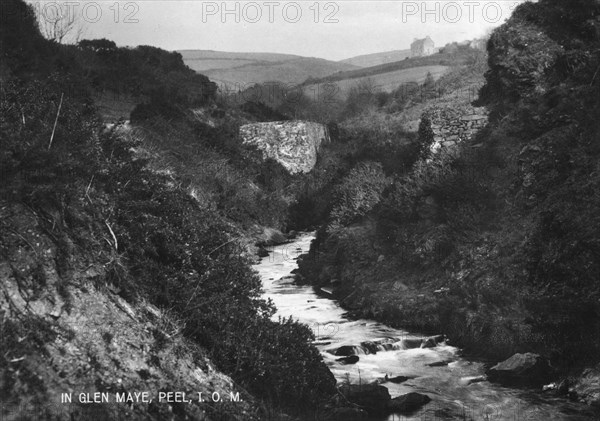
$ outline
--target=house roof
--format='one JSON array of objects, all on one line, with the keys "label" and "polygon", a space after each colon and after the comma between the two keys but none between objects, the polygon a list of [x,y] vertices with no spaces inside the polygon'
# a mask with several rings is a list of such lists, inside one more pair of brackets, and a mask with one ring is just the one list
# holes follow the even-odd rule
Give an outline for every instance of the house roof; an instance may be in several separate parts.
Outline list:
[{"label": "house roof", "polygon": [[415,41],[411,44],[411,48],[416,47],[424,46],[427,43],[431,45],[435,45],[433,41],[430,37],[430,36],[425,37],[427,38],[421,39],[415,39]]}]

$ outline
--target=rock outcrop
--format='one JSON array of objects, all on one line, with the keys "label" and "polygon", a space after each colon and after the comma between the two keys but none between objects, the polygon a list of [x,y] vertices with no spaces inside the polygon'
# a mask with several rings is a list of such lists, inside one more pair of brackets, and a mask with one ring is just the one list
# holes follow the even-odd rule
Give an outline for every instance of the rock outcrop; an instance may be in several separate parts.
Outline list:
[{"label": "rock outcrop", "polygon": [[388,412],[387,406],[391,398],[388,390],[386,387],[374,384],[352,385],[347,384],[341,386],[339,389],[342,395],[346,398],[348,402],[358,405],[372,414],[383,414]]},{"label": "rock outcrop", "polygon": [[388,408],[391,412],[396,413],[400,413],[404,414],[413,412],[430,402],[432,400],[429,396],[415,392],[410,392],[410,393],[391,399],[388,403]]},{"label": "rock outcrop", "polygon": [[358,362],[359,361],[359,357],[355,355],[353,355],[344,357],[340,358],[335,360],[341,363],[341,364],[348,365],[354,364]]},{"label": "rock outcrop", "polygon": [[244,125],[240,127],[240,135],[245,145],[252,145],[262,152],[263,159],[272,158],[278,162],[291,174],[310,172],[314,168],[321,145],[330,141],[327,127],[318,123],[302,121],[284,121],[282,122],[269,122]]},{"label": "rock outcrop", "polygon": [[542,385],[550,379],[552,370],[547,360],[539,355],[531,353],[526,353],[522,354],[515,354],[507,360],[499,363],[490,369],[487,374],[490,381],[510,385]]}]

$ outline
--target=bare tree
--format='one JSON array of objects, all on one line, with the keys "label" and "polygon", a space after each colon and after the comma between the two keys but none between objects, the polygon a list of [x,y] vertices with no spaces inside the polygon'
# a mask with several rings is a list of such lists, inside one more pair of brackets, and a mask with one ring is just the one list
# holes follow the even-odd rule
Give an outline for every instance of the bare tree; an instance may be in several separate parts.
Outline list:
[{"label": "bare tree", "polygon": [[52,41],[59,43],[77,43],[81,39],[85,32],[85,28],[74,7],[74,2],[66,2],[60,3],[54,2],[38,2],[34,5],[40,29],[43,36]]}]

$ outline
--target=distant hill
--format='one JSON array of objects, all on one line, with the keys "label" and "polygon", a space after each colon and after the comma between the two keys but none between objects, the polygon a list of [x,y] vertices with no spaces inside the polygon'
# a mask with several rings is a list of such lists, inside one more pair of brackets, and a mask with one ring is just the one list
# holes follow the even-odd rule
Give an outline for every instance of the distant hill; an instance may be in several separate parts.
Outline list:
[{"label": "distant hill", "polygon": [[249,53],[227,52],[208,50],[180,50],[179,52],[182,56],[186,64],[195,71],[200,72],[208,70],[223,69],[235,67],[239,67],[243,65],[270,62],[279,62],[297,59],[302,57],[296,55],[272,53]]},{"label": "distant hill", "polygon": [[357,56],[342,60],[339,62],[361,67],[369,67],[400,61],[405,59],[411,57],[411,49],[406,50],[396,50],[390,51]]},{"label": "distant hill", "polygon": [[358,67],[351,64],[331,61],[323,59],[272,53],[238,53],[198,50],[184,50],[179,52],[183,57],[185,63],[191,68],[207,76],[212,80],[219,83],[233,86],[238,85],[247,85],[275,81],[286,83],[303,83],[309,78],[322,78],[336,73],[358,69]]}]

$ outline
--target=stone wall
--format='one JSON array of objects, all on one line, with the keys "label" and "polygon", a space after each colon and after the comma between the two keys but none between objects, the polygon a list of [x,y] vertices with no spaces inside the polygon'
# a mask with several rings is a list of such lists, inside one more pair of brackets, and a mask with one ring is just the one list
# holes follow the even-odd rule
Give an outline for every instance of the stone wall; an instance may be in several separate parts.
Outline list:
[{"label": "stone wall", "polygon": [[272,122],[248,124],[240,127],[240,135],[245,145],[254,145],[263,155],[263,159],[272,158],[281,164],[291,174],[310,172],[316,164],[318,153],[322,144],[330,141],[328,131],[326,126],[318,123],[302,121],[285,121],[283,122]]},{"label": "stone wall", "polygon": [[462,142],[470,140],[477,132],[487,124],[488,118],[488,114],[485,107],[475,107],[468,105],[453,107],[433,107],[427,110],[423,115],[429,118],[434,139],[430,149],[433,154],[440,152],[452,152]]}]

